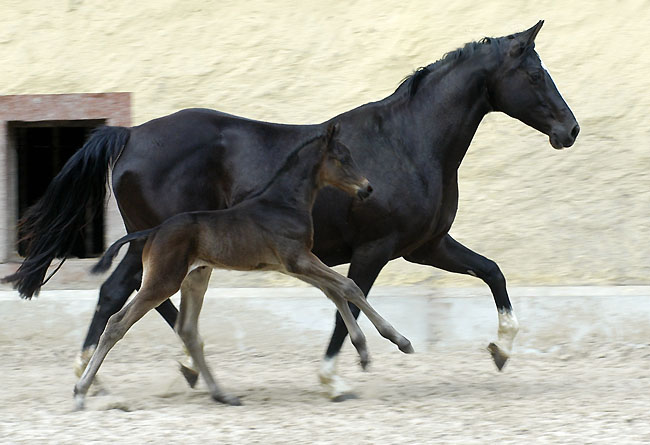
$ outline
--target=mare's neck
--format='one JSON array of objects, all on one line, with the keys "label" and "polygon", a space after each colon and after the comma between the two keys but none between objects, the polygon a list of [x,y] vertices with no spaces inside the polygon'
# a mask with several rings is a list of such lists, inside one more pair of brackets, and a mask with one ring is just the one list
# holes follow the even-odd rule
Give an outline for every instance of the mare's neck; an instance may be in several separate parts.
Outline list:
[{"label": "mare's neck", "polygon": [[487,51],[482,51],[463,60],[450,62],[433,70],[422,81],[414,95],[410,98],[408,91],[402,91],[404,97],[398,102],[410,118],[410,122],[408,155],[416,162],[422,165],[431,165],[434,158],[445,172],[454,175],[462,161],[483,117],[491,110],[487,86],[488,67],[491,57]]}]

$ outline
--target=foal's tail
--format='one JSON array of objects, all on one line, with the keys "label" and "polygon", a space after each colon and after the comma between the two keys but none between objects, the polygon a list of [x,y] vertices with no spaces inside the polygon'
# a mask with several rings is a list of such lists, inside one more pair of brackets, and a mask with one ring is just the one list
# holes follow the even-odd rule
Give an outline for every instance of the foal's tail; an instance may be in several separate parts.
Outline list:
[{"label": "foal's tail", "polygon": [[83,147],[72,156],[52,181],[41,199],[28,209],[19,223],[19,233],[23,236],[19,241],[26,244],[26,258],[15,273],[3,278],[2,282],[13,284],[23,298],[30,299],[39,292],[49,265],[56,258],[66,258],[81,229],[85,226],[86,208],[93,215],[104,206],[109,167],[114,163],[129,139],[130,129],[123,127],[104,126],[94,131]]},{"label": "foal's tail", "polygon": [[153,228],[128,234],[113,243],[107,250],[95,266],[91,269],[91,273],[96,274],[102,273],[108,270],[121,247],[125,244],[136,240],[148,238],[152,233],[158,229],[158,226]]}]

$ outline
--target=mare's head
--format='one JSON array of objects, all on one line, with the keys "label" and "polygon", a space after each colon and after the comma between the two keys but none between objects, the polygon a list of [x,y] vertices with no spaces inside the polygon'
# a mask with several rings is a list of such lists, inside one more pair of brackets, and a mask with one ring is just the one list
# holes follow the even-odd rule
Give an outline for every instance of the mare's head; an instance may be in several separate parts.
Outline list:
[{"label": "mare's head", "polygon": [[535,50],[535,39],[544,22],[540,20],[536,25],[525,31],[505,37],[497,38],[500,61],[499,66],[489,75],[488,90],[492,107],[496,111],[501,111],[549,136],[550,143],[556,150],[572,146],[579,132],[580,128],[572,112],[558,91],[549,73]]},{"label": "mare's head", "polygon": [[337,139],[339,128],[339,124],[330,124],[327,131],[318,176],[318,181],[320,186],[329,185],[333,186],[347,193],[360,199],[365,199],[371,194],[372,190],[368,180],[360,172],[347,146]]}]

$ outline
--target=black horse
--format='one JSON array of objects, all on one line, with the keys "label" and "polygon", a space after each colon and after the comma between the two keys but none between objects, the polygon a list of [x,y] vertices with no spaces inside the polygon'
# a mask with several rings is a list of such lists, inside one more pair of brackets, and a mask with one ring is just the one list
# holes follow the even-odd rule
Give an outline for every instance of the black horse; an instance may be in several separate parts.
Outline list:
[{"label": "black horse", "polygon": [[143,250],[143,283],[132,301],[110,318],[98,346],[74,390],[77,407],[83,408],[86,393],[107,354],[132,326],[148,312],[180,290],[180,311],[175,329],[197,365],[214,400],[239,406],[239,398],[224,392],[216,382],[206,362],[198,329],[198,322],[205,290],[197,292],[195,285],[204,286],[212,268],[248,271],[272,270],[298,278],[320,289],[336,306],[346,324],[352,342],[359,354],[362,367],[366,367],[369,361],[365,337],[351,311],[350,303],[361,309],[375,326],[380,334],[394,343],[405,353],[414,352],[410,342],[392,327],[367,301],[364,294],[354,283],[326,266],[311,252],[313,243],[313,225],[312,208],[318,191],[326,185],[335,187],[351,196],[365,200],[373,190],[366,178],[361,175],[347,147],[334,138],[338,128],[331,124],[327,133],[304,142],[288,156],[283,166],[269,183],[253,196],[230,208],[177,214],[155,228],[128,234],[110,246],[92,272],[101,272],[108,269],[121,246],[139,240],[146,241]]},{"label": "black horse", "polygon": [[[358,107],[319,125],[284,125],[255,121],[203,109],[185,110],[132,128],[106,127],[99,129],[69,161],[41,199],[25,216],[21,229],[28,247],[28,255],[16,273],[6,278],[28,299],[39,290],[52,259],[65,256],[84,219],[79,209],[103,206],[108,167],[113,165],[113,189],[128,233],[147,229],[180,212],[226,208],[234,205],[266,183],[285,157],[287,148],[322,131],[332,121],[340,122],[340,140],[352,148],[355,159],[376,190],[371,198],[361,203],[334,189],[323,189],[314,206],[314,253],[328,266],[349,262],[349,274],[366,296],[382,268],[392,259],[402,257],[412,262],[481,278],[491,289],[499,315],[498,340],[489,347],[499,370],[507,360],[518,326],[506,289],[505,279],[496,263],[466,248],[449,235],[458,204],[457,170],[483,117],[491,111],[501,111],[549,136],[550,144],[557,149],[572,146],[580,130],[577,123],[534,49],[534,41],[542,25],[542,20],[526,31],[508,36],[472,42],[408,76],[390,97]],[[142,244],[132,243],[125,257],[100,289],[99,302],[82,349],[80,370],[90,356],[109,317],[119,310],[132,292],[140,286],[142,270]],[[337,313],[335,329],[319,373],[333,398],[343,395],[347,390],[335,371],[336,357],[348,332]],[[157,309],[173,327],[178,311],[168,299]]]}]

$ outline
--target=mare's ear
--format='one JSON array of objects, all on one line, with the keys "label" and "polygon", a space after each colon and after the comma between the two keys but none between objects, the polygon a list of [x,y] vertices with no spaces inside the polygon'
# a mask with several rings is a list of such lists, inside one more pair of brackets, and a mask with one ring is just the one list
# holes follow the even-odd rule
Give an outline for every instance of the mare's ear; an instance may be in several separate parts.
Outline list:
[{"label": "mare's ear", "polygon": [[541,29],[544,23],[544,20],[540,20],[536,25],[525,31],[518,33],[514,35],[515,39],[510,50],[510,56],[517,57],[523,54],[526,50],[534,45],[535,38]]}]

